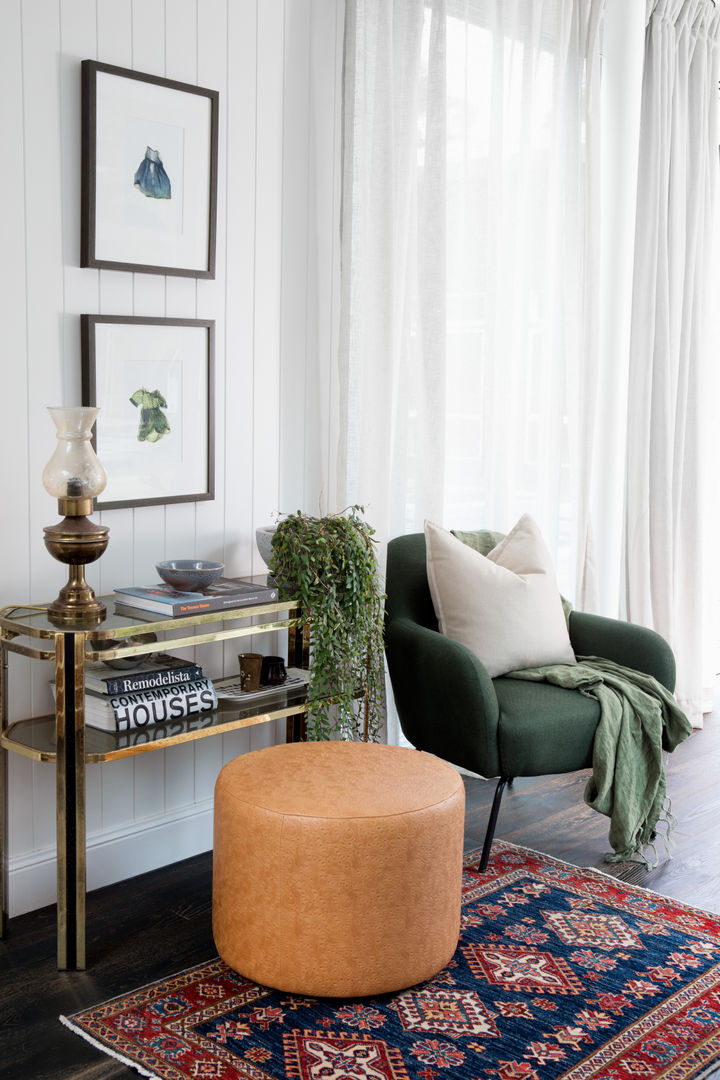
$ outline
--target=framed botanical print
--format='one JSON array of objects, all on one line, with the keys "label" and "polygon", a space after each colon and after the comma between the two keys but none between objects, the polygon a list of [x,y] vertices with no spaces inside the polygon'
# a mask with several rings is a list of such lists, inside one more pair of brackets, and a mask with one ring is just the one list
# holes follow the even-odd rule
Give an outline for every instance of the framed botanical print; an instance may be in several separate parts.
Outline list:
[{"label": "framed botanical print", "polygon": [[107,509],[214,499],[214,321],[207,320],[95,315],[81,315],[82,370],[82,403],[100,408],[94,434],[95,450],[108,475],[107,485],[95,507]]},{"label": "framed botanical print", "polygon": [[218,135],[218,92],[211,90],[85,59],[82,66],[81,266],[211,278],[215,277]]}]

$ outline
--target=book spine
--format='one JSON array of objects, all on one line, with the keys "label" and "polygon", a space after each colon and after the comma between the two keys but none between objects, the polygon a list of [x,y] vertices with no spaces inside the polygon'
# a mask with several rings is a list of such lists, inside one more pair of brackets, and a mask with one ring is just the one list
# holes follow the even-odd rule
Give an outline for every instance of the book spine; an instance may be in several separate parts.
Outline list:
[{"label": "book spine", "polygon": [[214,686],[210,679],[198,679],[191,683],[180,686],[165,687],[113,696],[109,700],[109,706],[114,714],[116,731],[124,731],[137,729],[167,722],[198,713],[212,710],[217,707],[217,698]]},{"label": "book spine", "polygon": [[208,597],[198,601],[188,602],[180,602],[167,610],[176,616],[205,611],[209,612],[221,610],[228,610],[270,603],[277,600],[277,591],[268,589],[249,596],[224,596]]},{"label": "book spine", "polygon": [[151,690],[166,686],[179,686],[190,683],[202,678],[202,669],[195,664],[180,668],[163,669],[115,677],[104,680],[107,694],[114,695],[143,690]]},{"label": "book spine", "polygon": [[268,588],[260,590],[252,595],[204,597],[191,601],[173,601],[156,598],[146,598],[115,590],[116,602],[135,610],[144,610],[172,617],[178,617],[191,614],[227,610],[271,603],[278,600],[278,590]]}]

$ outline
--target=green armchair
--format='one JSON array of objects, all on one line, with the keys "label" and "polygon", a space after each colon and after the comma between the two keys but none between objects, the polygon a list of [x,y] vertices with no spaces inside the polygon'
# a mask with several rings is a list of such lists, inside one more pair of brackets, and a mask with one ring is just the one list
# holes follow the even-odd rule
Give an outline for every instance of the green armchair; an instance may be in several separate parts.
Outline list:
[{"label": "green armchair", "polygon": [[[564,773],[592,767],[593,740],[599,717],[599,703],[582,693],[544,683],[489,676],[481,661],[464,645],[439,633],[427,578],[425,536],[421,532],[391,539],[387,552],[385,644],[388,667],[401,728],[406,738],[416,747],[484,777],[498,779],[479,868],[486,868],[505,784],[517,777]],[[659,634],[637,625],[574,611],[569,615],[569,635],[575,655],[602,657],[653,676],[672,692],[675,680],[675,661],[671,649]]]}]

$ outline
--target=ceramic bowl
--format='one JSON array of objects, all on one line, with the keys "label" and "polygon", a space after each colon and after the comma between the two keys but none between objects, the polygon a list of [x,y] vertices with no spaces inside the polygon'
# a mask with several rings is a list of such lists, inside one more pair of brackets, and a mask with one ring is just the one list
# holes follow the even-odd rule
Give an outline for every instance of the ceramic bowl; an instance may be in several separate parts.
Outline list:
[{"label": "ceramic bowl", "polygon": [[197,591],[207,588],[224,572],[224,563],[203,560],[183,559],[162,561],[156,564],[156,569],[163,581],[180,591]]}]

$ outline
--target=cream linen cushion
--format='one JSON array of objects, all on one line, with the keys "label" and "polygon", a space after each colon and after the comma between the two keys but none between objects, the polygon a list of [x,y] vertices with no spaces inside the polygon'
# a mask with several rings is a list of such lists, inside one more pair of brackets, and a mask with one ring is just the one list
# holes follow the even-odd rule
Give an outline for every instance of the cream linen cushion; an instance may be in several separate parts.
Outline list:
[{"label": "cream linen cushion", "polygon": [[428,579],[435,612],[442,633],[464,644],[476,654],[493,678],[513,670],[550,664],[575,662],[551,558],[536,524],[529,515],[524,515],[505,538],[485,557],[436,524],[425,521]]}]

